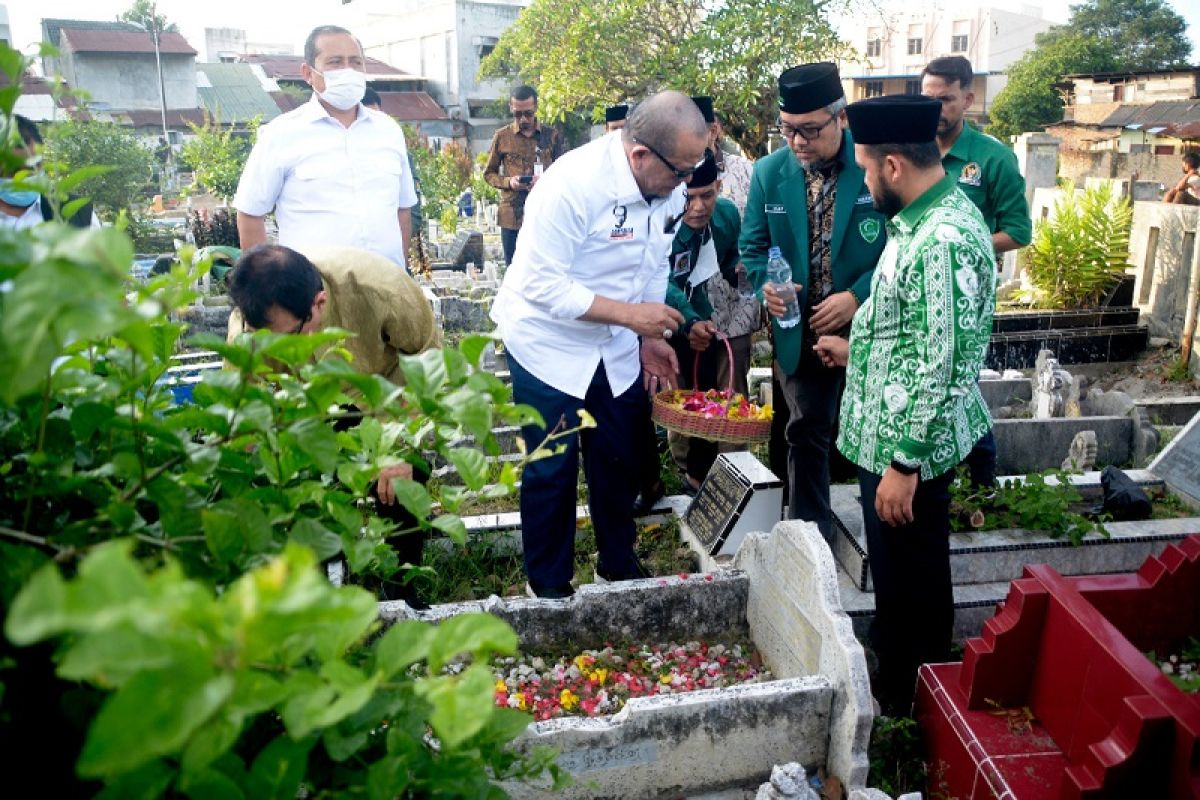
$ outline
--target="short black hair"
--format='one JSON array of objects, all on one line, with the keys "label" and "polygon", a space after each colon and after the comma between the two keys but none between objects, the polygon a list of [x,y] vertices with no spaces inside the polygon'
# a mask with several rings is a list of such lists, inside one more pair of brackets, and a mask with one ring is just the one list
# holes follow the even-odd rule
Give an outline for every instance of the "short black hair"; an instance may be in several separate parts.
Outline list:
[{"label": "short black hair", "polygon": [[[342,27],[333,25],[323,25],[315,28],[311,31],[306,39],[304,47],[304,60],[310,67],[315,66],[315,60],[318,54],[317,42],[320,36],[334,34],[344,34],[353,36],[350,31]],[[362,50],[361,42],[359,42],[360,51]]]},{"label": "short black hair", "polygon": [[361,102],[365,105],[370,106],[382,106],[381,95],[373,88],[368,86],[365,90],[363,98]]},{"label": "short black hair", "polygon": [[1186,152],[1182,157],[1182,161],[1192,169],[1196,169],[1200,168],[1200,151],[1193,151]]},{"label": "short black hair", "polygon": [[255,329],[268,327],[267,312],[274,307],[279,307],[302,321],[310,317],[313,303],[323,284],[320,274],[310,260],[295,250],[279,245],[262,244],[254,247],[240,257],[228,279],[229,294],[234,305],[241,313],[246,324]]},{"label": "short black hair", "polygon": [[532,99],[536,102],[538,98],[537,90],[528,85],[520,85],[513,88],[510,93],[510,99],[518,101],[524,101]]},{"label": "short black hair", "polygon": [[35,144],[39,145],[43,143],[43,139],[36,123],[24,116],[19,114],[14,114],[19,134],[27,148]]},{"label": "short black hair", "polygon": [[872,159],[879,161],[889,155],[899,156],[908,161],[919,169],[928,169],[936,164],[940,164],[942,159],[941,153],[935,141],[924,142],[894,143],[862,145]]},{"label": "short black hair", "polygon": [[928,63],[922,71],[921,78],[930,75],[940,78],[948,84],[957,81],[961,89],[970,91],[973,81],[974,74],[970,61],[962,56],[945,56],[934,59]]}]

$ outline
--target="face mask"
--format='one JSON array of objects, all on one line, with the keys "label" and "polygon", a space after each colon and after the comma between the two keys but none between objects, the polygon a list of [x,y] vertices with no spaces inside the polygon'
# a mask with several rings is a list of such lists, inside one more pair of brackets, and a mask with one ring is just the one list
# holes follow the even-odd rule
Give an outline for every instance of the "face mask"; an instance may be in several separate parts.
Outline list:
[{"label": "face mask", "polygon": [[39,193],[35,191],[20,191],[11,189],[12,179],[0,179],[0,200],[9,205],[20,208],[27,208],[39,199]]},{"label": "face mask", "polygon": [[316,92],[319,98],[340,111],[347,111],[356,106],[362,99],[365,93],[366,85],[366,78],[363,72],[353,69],[328,70],[326,73],[317,72],[325,78],[326,88],[324,92]]}]

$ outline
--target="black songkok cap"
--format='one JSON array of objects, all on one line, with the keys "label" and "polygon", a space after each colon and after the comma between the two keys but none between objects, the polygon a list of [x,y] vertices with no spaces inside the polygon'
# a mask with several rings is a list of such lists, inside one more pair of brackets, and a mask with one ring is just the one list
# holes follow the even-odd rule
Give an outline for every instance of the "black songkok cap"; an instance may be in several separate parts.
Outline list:
[{"label": "black songkok cap", "polygon": [[850,104],[846,110],[850,128],[855,143],[866,145],[921,143],[934,141],[942,105],[938,100],[922,96],[906,95],[888,95],[870,98]]},{"label": "black songkok cap", "polygon": [[713,105],[713,98],[710,96],[693,96],[692,99],[701,112],[704,118],[706,123],[711,124],[715,121],[715,117]]},{"label": "black songkok cap", "polygon": [[691,180],[688,184],[688,188],[700,188],[705,187],[715,182],[719,176],[718,168],[714,153],[711,149],[706,149],[704,160],[701,165],[693,175]]},{"label": "black songkok cap", "polygon": [[629,110],[629,106],[625,104],[610,106],[605,109],[605,123],[626,120]]},{"label": "black songkok cap", "polygon": [[829,62],[820,62],[788,68],[778,77],[779,97],[779,107],[782,112],[793,114],[804,114],[824,107],[845,96],[836,64]]}]

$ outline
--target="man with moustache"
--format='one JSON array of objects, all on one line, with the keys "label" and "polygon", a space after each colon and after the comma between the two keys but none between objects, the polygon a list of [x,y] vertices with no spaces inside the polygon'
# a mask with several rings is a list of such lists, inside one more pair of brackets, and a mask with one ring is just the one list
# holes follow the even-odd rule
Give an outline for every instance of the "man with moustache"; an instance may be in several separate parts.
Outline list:
[{"label": "man with moustache", "polygon": [[976,206],[958,186],[958,174],[946,174],[934,139],[940,105],[934,99],[904,95],[872,98],[848,106],[847,115],[855,140],[856,162],[862,167],[875,207],[888,217],[888,243],[874,274],[870,296],[854,317],[849,344],[842,337],[823,336],[816,348],[826,364],[849,364],[837,446],[857,466],[876,608],[869,635],[879,666],[873,689],[884,713],[893,716],[909,713],[918,665],[948,659],[954,613],[949,558],[949,488],[955,469],[992,423],[976,381],[990,337],[995,293],[994,251],[991,231]]},{"label": "man with moustache", "polygon": [[265,216],[274,210],[281,245],[303,252],[320,246],[350,246],[378,253],[405,267],[411,233],[411,208],[417,201],[403,133],[398,124],[385,114],[368,109],[361,104],[366,88],[365,61],[359,41],[346,29],[335,26],[319,26],[306,37],[301,75],[314,89],[309,102],[263,126],[248,159],[234,200],[240,243],[244,251],[267,241]]},{"label": "man with moustache", "polygon": [[648,393],[673,386],[679,363],[666,340],[677,334],[684,318],[664,302],[669,274],[667,256],[685,203],[678,184],[688,182],[703,162],[707,132],[702,116],[687,95],[666,91],[641,102],[630,114],[625,128],[567,153],[543,175],[537,190],[529,194],[524,234],[490,312],[509,356],[514,401],[535,407],[547,426],[525,425],[521,434],[530,453],[556,425],[577,426],[584,411],[599,425],[565,441],[563,451],[531,462],[523,471],[520,500],[524,561],[532,595],[562,599],[572,594],[577,470],[582,437],[583,464],[598,547],[597,578],[618,581],[646,575],[633,550],[636,533],[632,511],[638,480],[636,468],[648,443],[643,438]]},{"label": "man with moustache", "polygon": [[[979,209],[992,234],[993,249],[997,255],[1029,245],[1032,237],[1032,223],[1025,195],[1025,184],[1015,154],[999,140],[978,131],[966,123],[965,112],[974,104],[973,73],[970,61],[963,56],[947,56],[932,60],[922,71],[921,93],[940,102],[941,108],[937,130],[937,141],[945,171],[956,178],[959,187]],[[976,486],[989,487],[995,483],[996,445],[991,429],[974,447],[966,461]]]},{"label": "man with moustache", "polygon": [[536,117],[538,98],[536,90],[532,86],[520,85],[510,92],[509,107],[514,120],[512,124],[498,129],[493,137],[484,171],[484,181],[500,191],[501,198],[497,211],[497,223],[501,230],[501,241],[506,263],[511,265],[523,219],[526,198],[543,173],[563,152],[562,138],[556,129],[542,125]]},{"label": "man with moustache", "polygon": [[742,226],[740,248],[750,279],[760,292],[772,317],[783,315],[784,303],[766,280],[767,250],[775,245],[792,267],[802,318],[800,325],[782,329],[773,318],[775,369],[790,416],[787,426],[789,518],[816,522],[826,538],[831,536],[829,453],[845,370],[824,365],[812,349],[819,335],[845,335],[856,310],[869,296],[872,271],[886,241],[883,218],[872,206],[861,169],[855,164],[853,144],[844,113],[846,102],[836,65],[829,63],[813,63],[791,68],[780,74],[778,132],[789,145],[755,163]]}]

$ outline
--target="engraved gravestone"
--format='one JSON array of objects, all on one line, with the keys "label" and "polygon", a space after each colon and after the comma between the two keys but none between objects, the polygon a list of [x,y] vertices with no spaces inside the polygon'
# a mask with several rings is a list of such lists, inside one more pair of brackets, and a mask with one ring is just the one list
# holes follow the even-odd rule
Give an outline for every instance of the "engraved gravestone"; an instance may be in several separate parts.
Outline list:
[{"label": "engraved gravestone", "polygon": [[484,263],[484,250],[483,235],[478,231],[466,230],[458,233],[447,250],[446,259],[452,263],[454,269],[465,269],[468,263],[479,265]]},{"label": "engraved gravestone", "polygon": [[781,519],[782,499],[782,482],[748,451],[720,454],[684,515],[684,520],[702,546],[712,555],[735,553],[746,533],[753,531],[768,531]]},{"label": "engraved gravestone", "polygon": [[1148,470],[1160,478],[1173,490],[1185,494],[1195,502],[1200,504],[1200,413],[1197,413],[1149,466]]}]

